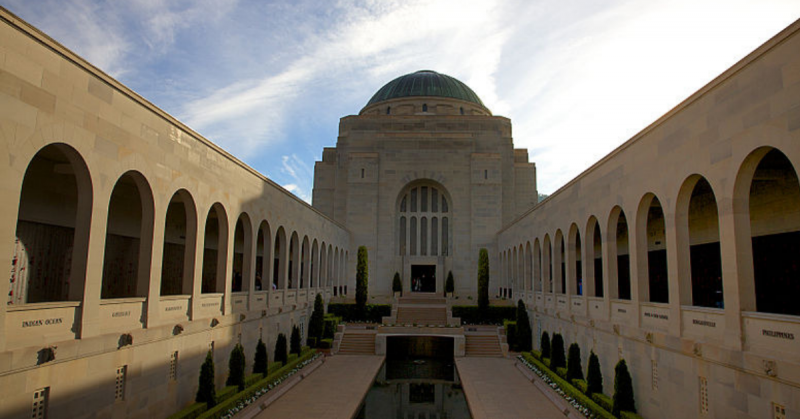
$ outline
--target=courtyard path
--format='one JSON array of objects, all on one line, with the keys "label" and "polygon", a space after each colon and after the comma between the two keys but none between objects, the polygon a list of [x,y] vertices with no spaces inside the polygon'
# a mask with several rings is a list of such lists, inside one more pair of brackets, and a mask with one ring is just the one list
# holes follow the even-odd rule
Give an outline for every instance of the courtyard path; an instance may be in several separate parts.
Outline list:
[{"label": "courtyard path", "polygon": [[511,419],[517,418],[534,419],[565,419],[565,414],[527,378],[518,370],[513,359],[507,358],[498,358],[466,357],[456,359],[456,363],[464,391],[473,419],[492,419],[496,418]]},{"label": "courtyard path", "polygon": [[279,418],[285,419],[298,418],[351,419],[357,411],[365,395],[371,386],[383,362],[384,356],[364,355],[338,355],[325,358],[325,362],[307,377],[257,415],[256,419]]}]

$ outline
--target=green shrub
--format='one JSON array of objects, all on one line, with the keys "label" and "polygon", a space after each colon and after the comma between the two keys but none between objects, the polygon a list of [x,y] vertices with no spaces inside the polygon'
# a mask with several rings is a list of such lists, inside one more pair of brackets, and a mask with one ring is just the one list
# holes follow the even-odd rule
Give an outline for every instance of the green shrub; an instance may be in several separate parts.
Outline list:
[{"label": "green shrub", "polygon": [[453,317],[459,318],[463,324],[478,325],[503,325],[504,319],[516,319],[516,308],[505,306],[489,306],[482,311],[476,306],[452,306]]},{"label": "green shrub", "polygon": [[249,387],[255,383],[261,380],[264,376],[264,374],[260,373],[256,373],[248,376],[245,380],[245,387]]},{"label": "green shrub", "polygon": [[295,324],[292,328],[290,339],[290,354],[299,354],[301,350],[301,340],[299,326],[298,328]]},{"label": "green shrub", "polygon": [[287,360],[287,364],[294,363],[292,362],[296,361],[299,356],[299,354],[297,353],[290,353],[288,356]]},{"label": "green shrub", "polygon": [[[271,383],[279,377],[293,369],[300,363],[308,359],[313,355],[315,351],[304,351],[302,356],[297,358],[295,354],[295,361],[288,363],[285,367],[274,363],[269,367],[278,366],[275,370],[266,377],[252,385],[247,387],[245,390],[234,394],[223,402],[221,401],[213,408],[200,415],[199,419],[213,419],[220,418],[225,415],[227,411],[238,404],[242,401],[255,395],[258,390]],[[235,386],[229,388],[236,390]]]},{"label": "green shrub", "polygon": [[613,403],[612,399],[604,394],[600,393],[593,393],[591,397],[597,403],[602,407],[607,410],[611,412],[613,409]]},{"label": "green shrub", "polygon": [[603,389],[603,380],[600,366],[598,358],[595,353],[591,351],[588,363],[587,380],[588,390],[587,388],[586,394],[590,396],[594,393],[602,393]]},{"label": "green shrub", "polygon": [[571,380],[571,382],[575,387],[583,393],[585,394],[587,390],[588,387],[586,381],[582,379],[575,379]]},{"label": "green shrub", "polygon": [[331,349],[333,345],[333,339],[322,339],[319,346],[322,349]]},{"label": "green shrub", "polygon": [[217,404],[221,403],[227,400],[233,396],[239,391],[237,386],[233,385],[225,387],[217,393]]},{"label": "green shrub", "polygon": [[216,402],[216,398],[213,355],[211,351],[209,350],[204,362],[201,367],[198,390],[197,392],[195,401],[200,402],[205,402],[209,408],[215,406]]},{"label": "green shrub", "polygon": [[[339,303],[333,303],[328,305],[328,313],[332,314],[339,317],[346,322],[351,322],[364,321],[372,323],[382,323],[382,317],[391,316],[391,305],[387,305],[367,304],[364,310],[364,313],[359,313],[355,304]],[[332,335],[328,337],[333,337]]]},{"label": "green shrub", "polygon": [[256,346],[253,369],[253,374],[259,374],[266,375],[268,367],[268,359],[266,346],[260,337]]},{"label": "green shrub", "polygon": [[643,419],[642,416],[641,416],[636,413],[627,411],[623,411],[622,413],[621,411],[621,419]]},{"label": "green shrub", "polygon": [[567,369],[563,367],[560,367],[556,368],[556,373],[562,378],[566,379],[567,373]]},{"label": "green shrub", "polygon": [[551,344],[551,365],[552,369],[556,369],[562,367],[566,367],[566,363],[563,338],[560,334],[556,333],[553,337]]},{"label": "green shrub", "polygon": [[246,360],[243,348],[240,344],[236,344],[231,352],[229,360],[229,374],[225,385],[238,387],[239,392],[245,388],[245,374]]},{"label": "green shrub", "polygon": [[567,369],[568,369],[567,376],[567,380],[571,382],[575,379],[583,379],[583,375],[581,363],[580,348],[577,343],[572,343],[569,348],[568,352]]},{"label": "green shrub", "polygon": [[550,358],[542,358],[542,363],[546,365],[548,368],[552,365],[551,364]]},{"label": "green shrub", "polygon": [[627,411],[636,413],[634,394],[631,376],[628,370],[627,365],[624,359],[621,359],[615,367],[615,379],[614,384],[613,407],[612,413],[616,416],[619,416],[622,411]]},{"label": "green shrub", "polygon": [[575,399],[590,410],[597,418],[604,419],[615,419],[613,415],[604,409],[584,394],[549,369],[541,362],[535,359],[528,353],[523,353],[523,356],[527,361],[536,366],[562,389],[566,395]]},{"label": "green shrub", "polygon": [[454,291],[454,280],[453,276],[452,271],[449,271],[445,284],[445,293],[453,293]]},{"label": "green shrub", "polygon": [[356,291],[356,301],[357,311],[361,313],[365,313],[367,299],[368,297],[368,257],[367,248],[364,246],[359,246],[357,253]]},{"label": "green shrub", "polygon": [[341,317],[330,314],[325,314],[324,319],[324,325],[322,339],[333,339],[338,325],[342,321]]},{"label": "green shrub", "polygon": [[525,305],[521,299],[518,302],[516,312],[516,333],[517,351],[521,352],[526,351],[530,351],[532,348],[532,332],[528,315]]},{"label": "green shrub", "polygon": [[540,361],[542,360],[542,354],[540,351],[532,350],[530,352],[533,357]]},{"label": "green shrub", "polygon": [[309,346],[316,347],[324,332],[324,319],[325,313],[324,306],[324,302],[321,294],[317,294],[315,298],[314,306],[309,323],[308,334],[308,340],[311,343],[313,339],[313,345],[309,342]]},{"label": "green shrub", "polygon": [[517,351],[517,338],[516,321],[508,320],[504,320],[503,323],[509,347],[512,351]]},{"label": "green shrub", "polygon": [[479,310],[483,311],[489,307],[489,263],[488,252],[486,248],[481,248],[479,252],[478,269],[478,304]]},{"label": "green shrub", "polygon": [[280,362],[275,362],[271,364],[270,364],[268,368],[268,374],[266,375],[270,375],[277,371],[283,367],[283,364]]},{"label": "green shrub", "polygon": [[546,331],[541,334],[540,342],[541,358],[550,358],[551,354],[551,344],[549,335]]},{"label": "green shrub", "polygon": [[394,275],[392,283],[392,288],[393,292],[400,292],[402,297],[402,282],[400,276],[400,275],[397,271]]},{"label": "green shrub", "polygon": [[282,365],[286,365],[288,355],[287,350],[287,342],[286,337],[283,333],[279,333],[276,342],[273,359],[275,363],[279,363]]}]

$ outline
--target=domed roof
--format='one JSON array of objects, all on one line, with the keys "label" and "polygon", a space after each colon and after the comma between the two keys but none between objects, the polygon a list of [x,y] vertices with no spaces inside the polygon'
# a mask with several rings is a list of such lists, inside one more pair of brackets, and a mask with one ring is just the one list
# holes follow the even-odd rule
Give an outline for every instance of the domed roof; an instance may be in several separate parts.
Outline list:
[{"label": "domed roof", "polygon": [[429,70],[421,70],[397,78],[391,81],[378,90],[369,101],[367,106],[388,100],[414,96],[432,96],[452,98],[475,103],[485,108],[479,97],[467,85],[452,77]]}]

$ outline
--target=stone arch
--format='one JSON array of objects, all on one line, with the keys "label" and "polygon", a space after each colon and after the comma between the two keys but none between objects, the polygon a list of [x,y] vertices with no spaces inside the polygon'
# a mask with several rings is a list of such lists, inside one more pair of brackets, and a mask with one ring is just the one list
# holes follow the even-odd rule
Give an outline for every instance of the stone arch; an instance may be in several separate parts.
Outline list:
[{"label": "stone arch", "polygon": [[308,236],[304,236],[302,242],[300,263],[301,261],[299,278],[300,277],[299,288],[309,288],[310,280],[310,247],[309,240]]},{"label": "stone arch", "polygon": [[782,314],[800,315],[800,307],[795,303],[800,293],[800,268],[796,262],[800,249],[800,189],[796,169],[784,152],[776,148],[760,147],[749,154],[740,167],[734,191],[734,205],[737,251],[742,259],[739,268],[739,292],[743,310]]},{"label": "stone arch", "polygon": [[288,249],[289,253],[288,264],[288,280],[287,289],[297,289],[299,284],[300,272],[300,243],[298,235],[295,230],[291,235]]},{"label": "stone arch", "polygon": [[233,253],[231,287],[232,292],[250,291],[250,280],[253,274],[252,267],[251,269],[253,255],[252,242],[252,225],[250,218],[246,212],[242,212],[238,218],[235,226],[234,233]]},{"label": "stone arch", "polygon": [[534,260],[535,264],[534,269],[534,292],[543,292],[542,275],[542,255],[540,242],[538,236],[534,241]]},{"label": "stone arch", "polygon": [[530,241],[526,241],[525,248],[525,280],[524,289],[531,292],[533,284],[533,259]]},{"label": "stone arch", "polygon": [[197,230],[197,210],[191,194],[185,189],[180,189],[173,194],[169,202],[165,217],[165,226],[160,291],[160,295],[164,296],[175,295],[191,295],[193,286],[195,265]]},{"label": "stone arch", "polygon": [[29,162],[22,180],[17,218],[14,254],[12,260],[8,304],[18,304],[63,301],[81,301],[83,296],[87,265],[89,233],[93,200],[93,186],[88,167],[78,151],[67,144],[54,143],[45,146],[36,153]]},{"label": "stone arch", "polygon": [[626,216],[623,209],[617,205],[612,209],[608,218],[607,231],[609,235],[607,242],[609,247],[608,252],[609,257],[607,261],[609,277],[609,289],[610,297],[616,299],[627,300],[631,300],[630,263],[629,230]]},{"label": "stone arch", "polygon": [[587,238],[591,236],[591,245],[586,245],[586,280],[587,296],[596,297],[604,297],[603,278],[603,262],[602,253],[603,241],[598,219],[594,216],[590,216],[586,226]]},{"label": "stone arch", "polygon": [[557,229],[555,236],[555,261],[554,265],[555,267],[555,292],[559,294],[566,294],[566,252],[564,238],[561,229]]},{"label": "stone arch", "polygon": [[406,184],[398,193],[395,206],[396,210],[395,224],[396,232],[394,236],[398,247],[396,253],[401,256],[405,255],[414,256],[449,256],[451,252],[451,230],[449,202],[452,202],[449,192],[442,184],[431,179],[417,179]]},{"label": "stone arch", "polygon": [[574,268],[570,272],[570,277],[569,279],[573,294],[579,296],[583,295],[583,282],[582,247],[580,231],[576,223],[572,223],[570,227],[568,239],[569,255],[569,259]]},{"label": "stone arch", "polygon": [[280,290],[288,289],[287,284],[288,280],[287,275],[287,268],[288,262],[287,258],[288,252],[288,248],[285,229],[282,225],[276,230],[273,257],[273,287]]},{"label": "stone arch", "polygon": [[319,287],[319,248],[318,243],[315,237],[312,242],[311,251],[310,267],[309,271],[310,273],[309,288]]},{"label": "stone arch", "polygon": [[328,287],[329,285],[327,273],[327,268],[328,264],[327,257],[327,245],[323,240],[320,245],[319,270],[319,287]]},{"label": "stone arch", "polygon": [[680,301],[682,305],[689,305],[714,308],[724,308],[721,254],[719,228],[719,215],[716,197],[712,187],[705,177],[695,174],[688,177],[682,185],[677,198],[676,215],[676,231]]},{"label": "stone arch", "polygon": [[267,220],[262,220],[257,233],[256,248],[255,290],[266,290],[270,288],[274,282],[271,280],[272,250],[273,252],[271,229]]},{"label": "stone arch", "polygon": [[545,286],[544,287],[544,292],[549,293],[553,293],[553,289],[552,260],[552,246],[550,237],[548,232],[545,236],[543,242],[543,257],[544,261],[543,272]]},{"label": "stone arch", "polygon": [[640,301],[662,303],[669,303],[669,289],[667,265],[667,253],[664,211],[657,197],[652,193],[648,193],[641,199],[638,209],[636,219],[636,244],[637,260],[641,261],[636,268],[639,279]]},{"label": "stone arch", "polygon": [[149,287],[155,210],[153,196],[149,184],[142,174],[137,171],[128,171],[118,179],[113,189],[109,200],[101,293],[102,299],[140,297],[147,297]]},{"label": "stone arch", "polygon": [[227,273],[226,261],[227,263],[228,233],[229,229],[226,211],[222,205],[218,202],[211,206],[207,215],[204,232],[204,243],[202,261],[202,282],[201,293],[223,293],[225,290],[225,280]]},{"label": "stone arch", "polygon": [[339,281],[339,251],[338,247],[334,247],[333,254],[333,277],[334,291],[334,295],[342,295],[342,290],[341,285]]},{"label": "stone arch", "polygon": [[511,264],[512,274],[510,280],[507,285],[509,297],[510,297],[512,292],[516,285],[519,276],[518,261],[518,253],[515,245],[510,252],[512,257]]}]

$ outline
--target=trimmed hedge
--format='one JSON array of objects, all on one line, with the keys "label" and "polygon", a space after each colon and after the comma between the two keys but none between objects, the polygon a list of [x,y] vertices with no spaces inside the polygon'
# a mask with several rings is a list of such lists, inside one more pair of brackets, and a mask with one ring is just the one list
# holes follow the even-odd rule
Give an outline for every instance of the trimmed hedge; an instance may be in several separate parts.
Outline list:
[{"label": "trimmed hedge", "polygon": [[627,411],[623,411],[622,413],[621,411],[621,419],[643,419],[643,417],[636,413],[631,412]]},{"label": "trimmed hedge", "polygon": [[575,379],[571,380],[571,382],[575,387],[583,393],[587,393],[588,385],[585,380],[581,379]]},{"label": "trimmed hedge", "polygon": [[591,397],[597,403],[605,409],[611,412],[613,408],[613,403],[612,399],[604,394],[600,393],[593,393]]},{"label": "trimmed hedge", "polygon": [[576,388],[554,373],[541,362],[534,358],[530,353],[524,352],[522,355],[527,361],[536,366],[562,389],[564,393],[580,402],[584,406],[592,411],[598,418],[605,419],[617,419],[612,415]]},{"label": "trimmed hedge", "polygon": [[504,329],[506,334],[507,340],[509,347],[512,351],[516,351],[518,346],[517,337],[517,322],[512,320],[503,320]]},{"label": "trimmed hedge", "polygon": [[170,416],[166,419],[194,419],[198,417],[207,410],[207,404],[200,402],[196,402]]},{"label": "trimmed hedge", "polygon": [[233,397],[229,397],[225,402],[220,402],[213,408],[208,410],[198,417],[201,419],[216,419],[221,417],[231,408],[235,406],[241,401],[251,397],[259,390],[263,387],[284,374],[290,371],[300,363],[312,357],[316,351],[310,350],[305,350],[301,356],[293,361],[289,361],[287,364],[258,382],[242,391],[237,393]]},{"label": "trimmed hedge", "polygon": [[333,345],[333,339],[329,339],[325,338],[327,339],[322,339],[319,346],[322,349],[331,349]]},{"label": "trimmed hedge", "polygon": [[249,387],[262,379],[265,376],[261,373],[256,373],[249,375],[245,380],[245,387]]},{"label": "trimmed hedge", "polygon": [[540,351],[535,350],[531,350],[530,352],[533,357],[540,361],[542,360],[542,355]]},{"label": "trimmed hedge", "polygon": [[381,323],[383,317],[391,315],[391,305],[385,304],[367,304],[364,310],[364,317],[360,316],[357,306],[354,304],[340,303],[332,303],[328,305],[328,313],[339,317],[346,322],[358,322]]},{"label": "trimmed hedge", "polygon": [[325,314],[324,319],[324,325],[323,330],[322,339],[333,339],[338,325],[342,322],[342,318],[340,316],[336,316],[332,314]]},{"label": "trimmed hedge", "polygon": [[452,315],[461,319],[462,324],[481,325],[503,325],[503,321],[507,319],[512,320],[516,319],[516,307],[510,306],[489,306],[482,313],[477,306],[452,306]]},{"label": "trimmed hedge", "polygon": [[567,368],[563,367],[557,367],[556,372],[561,378],[566,379],[567,372]]}]

